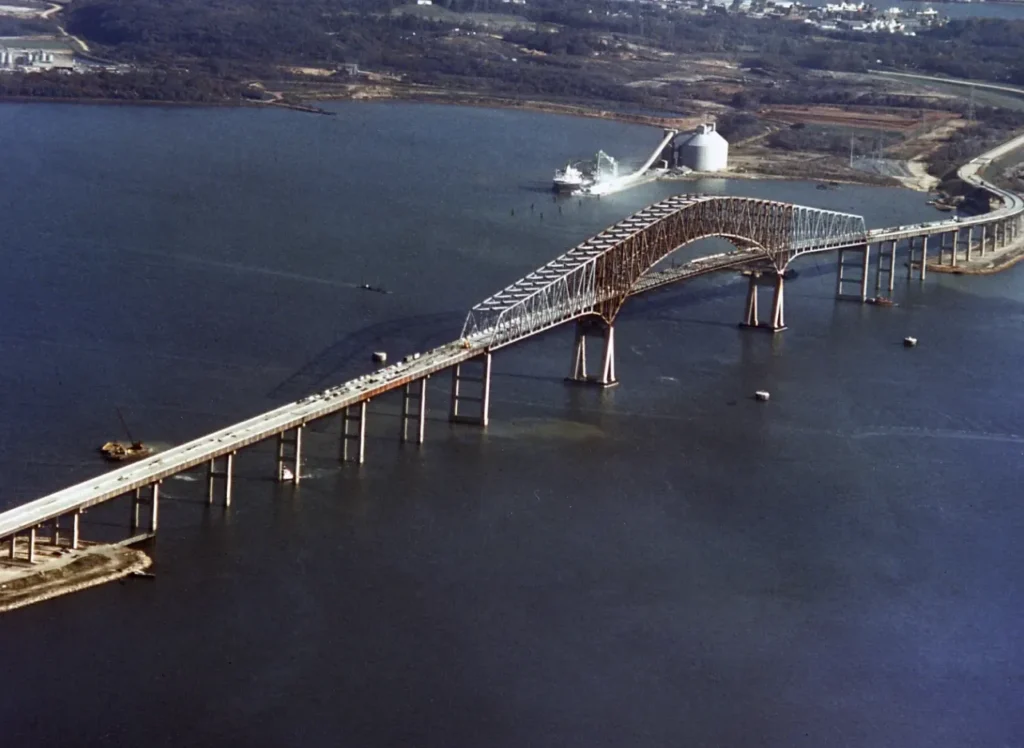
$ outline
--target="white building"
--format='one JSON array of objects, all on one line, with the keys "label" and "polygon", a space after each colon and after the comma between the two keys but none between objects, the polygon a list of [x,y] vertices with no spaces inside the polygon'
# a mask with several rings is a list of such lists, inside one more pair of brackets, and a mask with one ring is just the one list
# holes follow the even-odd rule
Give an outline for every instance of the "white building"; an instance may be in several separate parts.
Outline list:
[{"label": "white building", "polygon": [[728,164],[728,143],[725,138],[718,133],[714,122],[700,126],[690,134],[681,137],[676,148],[676,164],[700,172],[714,172],[726,169]]}]

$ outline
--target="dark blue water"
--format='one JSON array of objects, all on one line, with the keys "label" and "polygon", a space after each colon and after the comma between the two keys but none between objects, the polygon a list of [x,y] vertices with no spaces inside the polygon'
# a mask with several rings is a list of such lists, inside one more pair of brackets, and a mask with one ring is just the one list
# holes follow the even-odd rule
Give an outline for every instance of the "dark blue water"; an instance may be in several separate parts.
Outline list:
[{"label": "dark blue water", "polygon": [[[307,478],[298,489],[273,483],[270,447],[242,454],[233,508],[206,510],[200,481],[168,481],[153,581],[112,584],[0,617],[1,724],[5,745],[478,746],[1013,746],[1024,736],[1020,476],[1024,405],[1014,377],[1024,366],[1024,277],[1019,269],[988,278],[930,276],[926,285],[898,283],[894,309],[835,302],[833,257],[803,259],[787,292],[787,331],[775,337],[737,329],[745,289],[730,276],[709,278],[629,302],[617,326],[619,387],[604,393],[565,387],[572,331],[563,330],[496,354],[491,426],[485,432],[446,424],[444,377],[431,380],[427,445],[399,447],[395,399],[372,403],[367,465],[338,467],[336,422],[322,424],[308,437]],[[822,192],[805,183],[714,180],[694,185],[659,183],[595,201],[554,201],[545,191],[554,166],[601,149],[638,162],[659,136],[644,128],[515,112],[402,105],[340,105],[334,118],[249,110],[137,109],[11,105],[0,107],[4,272],[0,274],[1,506],[10,506],[101,471],[94,447],[119,433],[117,405],[140,439],[173,444],[366,370],[373,349],[399,355],[456,337],[469,306],[595,232],[655,199],[684,190],[763,196],[861,213],[875,226],[937,217],[918,193],[854,187]],[[126,506],[86,514],[86,538],[124,533]],[[364,281],[393,290],[389,295],[360,291]],[[749,398],[761,387],[773,393],[768,405]],[[912,351],[900,345],[908,333],[922,340]]]}]

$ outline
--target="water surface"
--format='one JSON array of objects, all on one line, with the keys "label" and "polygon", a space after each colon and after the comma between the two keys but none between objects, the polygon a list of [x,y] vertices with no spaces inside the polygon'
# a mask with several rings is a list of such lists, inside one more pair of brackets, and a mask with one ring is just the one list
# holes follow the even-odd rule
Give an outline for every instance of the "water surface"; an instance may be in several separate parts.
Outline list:
[{"label": "water surface", "polygon": [[[731,275],[716,276],[629,302],[617,326],[619,387],[604,393],[565,387],[572,330],[559,330],[496,355],[491,426],[486,432],[445,423],[446,380],[432,378],[427,445],[399,447],[396,399],[373,402],[366,466],[337,466],[337,423],[319,424],[307,440],[309,478],[297,489],[273,484],[270,447],[242,454],[233,508],[206,510],[200,481],[167,481],[153,581],[110,585],[0,617],[0,661],[8,678],[0,722],[11,745],[607,746],[1014,746],[1023,733],[1020,459],[1024,446],[1016,373],[1024,367],[1024,286],[1020,269],[989,278],[939,277],[897,288],[898,308],[835,303],[833,257],[803,259],[787,292],[787,331],[775,337],[737,329],[745,290]],[[2,506],[10,506],[102,471],[93,449],[119,432],[118,405],[140,439],[173,444],[366,371],[373,349],[399,355],[455,338],[468,307],[573,245],[654,200],[683,190],[754,195],[861,213],[876,226],[938,217],[918,193],[854,187],[824,192],[805,182],[709,180],[691,185],[655,183],[599,200],[554,202],[546,190],[554,167],[600,149],[639,162],[659,137],[648,128],[519,112],[393,104],[352,104],[325,118],[274,111],[4,105],[0,110],[4,149],[0,356]],[[115,505],[85,516],[89,538],[124,533],[128,507]],[[762,387],[773,394],[767,405],[749,397]],[[386,287],[388,295],[358,290],[362,282]],[[900,346],[907,333],[922,340],[913,351]]]}]

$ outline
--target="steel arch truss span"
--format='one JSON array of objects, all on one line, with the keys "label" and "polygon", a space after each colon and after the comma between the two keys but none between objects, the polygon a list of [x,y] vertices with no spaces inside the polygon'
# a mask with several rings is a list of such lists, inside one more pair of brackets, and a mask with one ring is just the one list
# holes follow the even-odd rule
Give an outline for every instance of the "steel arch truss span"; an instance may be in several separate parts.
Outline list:
[{"label": "steel arch truss span", "polygon": [[490,348],[497,348],[572,319],[595,313],[611,323],[629,294],[644,274],[681,246],[705,237],[723,237],[742,250],[757,250],[753,259],[770,262],[777,270],[783,270],[793,258],[801,254],[865,243],[867,227],[860,216],[753,198],[679,195],[652,205],[596,235],[472,308],[463,327],[463,337]]}]

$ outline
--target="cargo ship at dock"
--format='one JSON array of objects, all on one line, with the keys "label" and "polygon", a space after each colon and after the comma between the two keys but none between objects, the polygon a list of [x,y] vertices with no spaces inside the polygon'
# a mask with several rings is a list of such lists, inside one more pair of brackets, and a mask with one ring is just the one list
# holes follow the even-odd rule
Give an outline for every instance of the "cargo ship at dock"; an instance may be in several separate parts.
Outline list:
[{"label": "cargo ship at dock", "polygon": [[599,151],[593,160],[585,160],[569,163],[562,169],[557,170],[554,175],[553,184],[553,190],[558,193],[565,194],[587,194],[597,185],[602,182],[608,182],[618,178],[618,165],[615,159],[602,151]]}]

